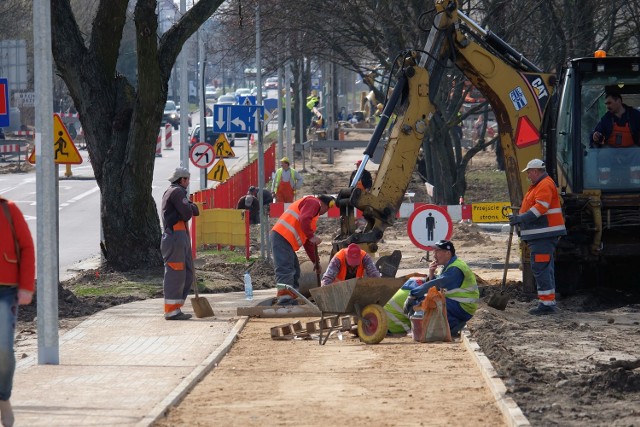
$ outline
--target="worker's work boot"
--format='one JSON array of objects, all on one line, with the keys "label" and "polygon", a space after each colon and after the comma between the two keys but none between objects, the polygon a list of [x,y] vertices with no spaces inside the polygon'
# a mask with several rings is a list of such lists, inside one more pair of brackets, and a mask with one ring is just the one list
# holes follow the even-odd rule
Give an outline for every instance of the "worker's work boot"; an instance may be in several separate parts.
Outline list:
[{"label": "worker's work boot", "polygon": [[277,289],[277,305],[297,305],[297,295],[289,289]]},{"label": "worker's work boot", "polygon": [[184,313],[180,311],[180,312],[172,316],[168,317],[166,317],[166,320],[187,320],[191,318],[192,316],[191,314],[185,313]]},{"label": "worker's work boot", "polygon": [[12,427],[14,424],[14,415],[11,404],[9,400],[0,400],[0,421],[3,427]]},{"label": "worker's work boot", "polygon": [[553,314],[557,313],[557,309],[555,305],[547,305],[540,303],[539,302],[538,306],[530,310],[529,309],[529,314],[538,316],[543,315]]}]

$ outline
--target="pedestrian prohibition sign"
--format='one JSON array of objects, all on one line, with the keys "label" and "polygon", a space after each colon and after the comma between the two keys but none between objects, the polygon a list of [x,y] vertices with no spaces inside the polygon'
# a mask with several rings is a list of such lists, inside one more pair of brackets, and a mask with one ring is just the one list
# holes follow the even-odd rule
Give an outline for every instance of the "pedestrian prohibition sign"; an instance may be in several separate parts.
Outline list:
[{"label": "pedestrian prohibition sign", "polygon": [[215,155],[213,147],[207,143],[202,142],[194,144],[190,151],[190,158],[192,163],[197,167],[202,168],[206,168],[212,165],[215,160]]},{"label": "pedestrian prohibition sign", "polygon": [[429,251],[433,249],[436,241],[443,240],[448,240],[451,236],[453,229],[453,223],[448,213],[444,208],[434,205],[424,205],[414,210],[408,221],[408,233],[411,240],[416,247]]}]

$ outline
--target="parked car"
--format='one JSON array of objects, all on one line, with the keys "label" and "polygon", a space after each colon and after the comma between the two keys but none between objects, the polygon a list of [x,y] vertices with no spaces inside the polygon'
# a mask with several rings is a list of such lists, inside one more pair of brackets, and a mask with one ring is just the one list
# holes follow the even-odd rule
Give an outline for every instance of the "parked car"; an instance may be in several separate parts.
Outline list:
[{"label": "parked car", "polygon": [[235,92],[236,97],[239,96],[247,96],[251,95],[251,89],[249,88],[238,88]]},{"label": "parked car", "polygon": [[218,99],[216,103],[222,105],[235,105],[236,103],[236,98],[234,95],[230,94],[224,94],[226,95],[221,95]]},{"label": "parked car", "polygon": [[277,89],[278,87],[278,77],[270,77],[265,80],[264,87],[266,89]]},{"label": "parked car", "polygon": [[[213,116],[205,116],[206,129],[205,142],[213,146],[220,135],[220,132],[214,132],[213,125]],[[192,130],[190,136],[190,146],[200,142],[200,126],[198,123]],[[235,138],[233,134],[226,134],[228,140],[231,147],[235,147]]]},{"label": "parked car", "polygon": [[161,125],[164,126],[164,124],[169,123],[175,128],[173,129],[178,129],[180,122],[180,115],[177,110],[176,105],[174,101],[168,100],[165,105]]},{"label": "parked car", "polygon": [[212,86],[206,86],[205,89],[205,100],[215,100],[218,98],[216,89]]}]

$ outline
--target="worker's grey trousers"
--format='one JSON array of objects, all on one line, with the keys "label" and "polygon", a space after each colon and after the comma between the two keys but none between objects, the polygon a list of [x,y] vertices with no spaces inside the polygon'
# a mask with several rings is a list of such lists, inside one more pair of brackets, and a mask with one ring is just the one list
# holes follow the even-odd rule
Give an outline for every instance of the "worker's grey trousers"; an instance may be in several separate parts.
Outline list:
[{"label": "worker's grey trousers", "polygon": [[270,235],[272,246],[272,250],[274,265],[274,270],[276,278],[276,283],[286,284],[292,286],[297,289],[299,288],[299,279],[301,274],[299,261],[295,252],[288,241],[281,235],[275,231],[271,231]]}]

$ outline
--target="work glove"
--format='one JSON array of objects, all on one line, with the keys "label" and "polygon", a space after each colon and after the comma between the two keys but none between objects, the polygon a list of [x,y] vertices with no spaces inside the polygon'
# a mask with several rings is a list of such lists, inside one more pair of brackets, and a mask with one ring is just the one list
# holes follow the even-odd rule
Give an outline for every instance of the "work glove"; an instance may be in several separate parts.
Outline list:
[{"label": "work glove", "polygon": [[512,226],[518,225],[518,224],[522,223],[522,219],[521,219],[520,215],[512,214],[514,215],[509,215],[509,224]]},{"label": "work glove", "polygon": [[412,296],[409,296],[405,302],[403,307],[403,311],[406,315],[410,315],[410,314],[413,310],[413,308],[416,303],[416,298]]}]

